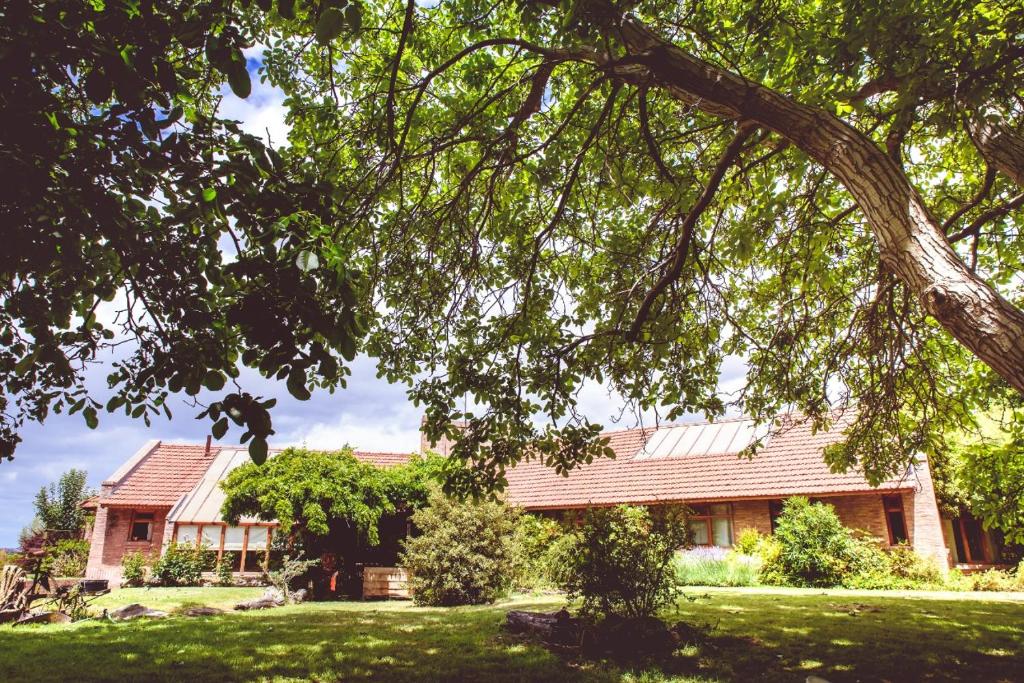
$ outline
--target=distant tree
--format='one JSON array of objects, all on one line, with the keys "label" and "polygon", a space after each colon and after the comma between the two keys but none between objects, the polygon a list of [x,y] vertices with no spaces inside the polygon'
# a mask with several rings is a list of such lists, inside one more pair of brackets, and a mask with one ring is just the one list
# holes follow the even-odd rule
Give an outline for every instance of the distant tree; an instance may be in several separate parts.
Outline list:
[{"label": "distant tree", "polygon": [[970,431],[958,431],[948,439],[949,446],[934,468],[937,475],[936,485],[940,503],[945,507],[945,513],[954,516],[966,511],[981,520],[986,528],[1001,530],[1008,542],[1024,546],[1024,406],[1002,408],[978,419],[978,429]]},{"label": "distant tree", "polygon": [[84,528],[88,515],[87,511],[82,508],[82,504],[96,492],[86,486],[87,476],[86,471],[73,468],[62,474],[58,481],[47,486],[41,487],[35,498],[34,504],[37,518],[44,529],[80,533]]},{"label": "distant tree", "polygon": [[349,447],[335,452],[289,448],[260,466],[249,462],[233,470],[221,484],[226,495],[222,510],[225,519],[236,522],[243,515],[252,515],[268,521],[277,520],[285,533],[301,535],[304,548],[314,557],[323,547],[323,538],[340,529],[352,531],[371,545],[376,545],[380,539],[378,524],[385,515],[416,509],[426,503],[428,482],[441,465],[435,460],[415,457],[410,464],[386,468],[379,468],[356,459]]}]

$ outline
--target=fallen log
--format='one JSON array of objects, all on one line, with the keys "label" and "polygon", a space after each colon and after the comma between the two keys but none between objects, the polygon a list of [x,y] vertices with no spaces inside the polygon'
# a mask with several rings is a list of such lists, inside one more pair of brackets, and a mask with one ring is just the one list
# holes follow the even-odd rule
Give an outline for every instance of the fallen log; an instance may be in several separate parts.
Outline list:
[{"label": "fallen log", "polygon": [[583,625],[580,620],[572,617],[565,609],[550,613],[533,612],[514,610],[507,613],[506,617],[507,621],[506,627],[510,632],[530,634],[548,643],[563,645],[576,645],[580,643],[583,630]]}]

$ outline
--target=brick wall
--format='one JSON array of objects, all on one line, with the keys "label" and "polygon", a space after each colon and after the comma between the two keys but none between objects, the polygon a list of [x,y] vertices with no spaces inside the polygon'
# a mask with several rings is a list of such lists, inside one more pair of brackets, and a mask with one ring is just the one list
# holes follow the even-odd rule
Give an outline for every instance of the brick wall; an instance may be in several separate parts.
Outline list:
[{"label": "brick wall", "polygon": [[121,562],[125,555],[138,551],[148,555],[159,555],[162,546],[168,509],[144,510],[154,514],[150,541],[129,541],[129,534],[134,510],[127,508],[101,506],[97,512],[96,520],[86,573],[87,578],[107,579],[114,587],[121,581]]},{"label": "brick wall", "polygon": [[943,570],[951,566],[951,554],[945,543],[942,520],[939,513],[933,484],[927,462],[923,459],[915,467],[913,478],[916,491],[904,493],[904,511],[911,541],[915,551],[924,556],[933,558]]},{"label": "brick wall", "polygon": [[851,496],[831,496],[820,499],[824,502],[833,505],[842,523],[849,528],[865,532],[870,536],[887,545],[889,540],[888,529],[881,495],[877,494]]},{"label": "brick wall", "polygon": [[760,533],[766,535],[771,533],[771,521],[768,500],[750,500],[748,501],[739,501],[732,503],[733,519],[733,536],[734,542],[745,529],[753,528]]}]

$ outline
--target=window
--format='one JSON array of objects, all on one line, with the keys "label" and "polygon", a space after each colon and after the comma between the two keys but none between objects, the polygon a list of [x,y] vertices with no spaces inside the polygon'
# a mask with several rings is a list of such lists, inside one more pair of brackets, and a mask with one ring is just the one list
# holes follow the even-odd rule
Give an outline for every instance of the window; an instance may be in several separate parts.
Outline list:
[{"label": "window", "polygon": [[721,547],[728,547],[732,545],[732,525],[731,510],[729,504],[712,504],[700,506],[692,506],[693,512],[690,518],[689,524],[695,545],[713,545]]},{"label": "window", "polygon": [[783,500],[770,500],[768,504],[769,506],[769,511],[771,530],[773,534],[775,533],[778,519],[781,515],[783,511]]},{"label": "window", "polygon": [[132,522],[130,526],[129,541],[136,542],[152,541],[152,528],[154,520],[154,513],[135,512],[133,516]]},{"label": "window", "polygon": [[890,545],[897,545],[908,541],[908,537],[907,528],[903,506],[902,496],[898,495],[883,496],[883,503],[887,522]]}]

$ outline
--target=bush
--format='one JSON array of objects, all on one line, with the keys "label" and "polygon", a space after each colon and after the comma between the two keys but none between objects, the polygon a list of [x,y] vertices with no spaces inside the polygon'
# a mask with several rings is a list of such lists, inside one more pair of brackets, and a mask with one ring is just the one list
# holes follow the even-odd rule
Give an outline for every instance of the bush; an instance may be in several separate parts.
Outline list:
[{"label": "bush", "polygon": [[122,560],[122,584],[126,586],[142,586],[146,579],[146,574],[149,562],[147,557],[140,551],[135,552],[125,555]]},{"label": "bush", "polygon": [[186,544],[170,543],[163,554],[153,565],[152,574],[156,582],[164,586],[196,586],[201,584],[202,572],[213,567],[215,555],[205,547],[198,547],[190,543]]},{"label": "bush", "polygon": [[754,555],[758,553],[765,537],[753,528],[748,528],[739,533],[733,548],[738,552],[745,555]]},{"label": "bush", "polygon": [[223,587],[229,587],[234,585],[234,579],[232,571],[233,565],[229,556],[224,555],[216,567],[217,585]]},{"label": "bush", "polygon": [[759,556],[712,547],[701,547],[678,553],[674,561],[674,574],[676,584],[682,586],[754,586],[759,584],[759,575],[761,560]]},{"label": "bush", "polygon": [[438,491],[433,491],[428,498],[428,506],[415,512],[411,518],[420,535],[405,540],[401,561],[409,571],[413,598],[417,604],[442,606],[490,603],[510,591],[515,574],[515,552],[512,541],[519,514],[517,510],[496,502],[459,502],[448,499]]},{"label": "bush", "polygon": [[43,569],[53,576],[66,577],[77,577],[84,576],[87,565],[90,545],[88,541],[80,539],[62,539],[47,548],[47,555]]},{"label": "bush", "polygon": [[971,583],[971,590],[978,591],[1010,591],[1019,590],[1018,578],[1013,573],[997,569],[989,569],[989,570],[971,575],[967,577]]},{"label": "bush", "polygon": [[534,590],[554,586],[553,571],[554,562],[553,557],[559,542],[566,532],[556,520],[531,514],[521,514],[518,519],[513,537],[516,567],[514,585],[519,590]]},{"label": "bush", "polygon": [[615,507],[589,510],[572,546],[561,548],[558,574],[561,586],[572,600],[582,599],[581,612],[590,617],[616,615],[632,618],[652,616],[674,598],[673,559],[677,550],[689,543],[689,535],[685,514],[681,508],[663,506],[655,509],[622,505]]},{"label": "bush", "polygon": [[889,550],[888,555],[891,573],[896,577],[904,580],[914,587],[940,587],[943,582],[942,572],[934,561],[923,557],[915,552],[909,545],[901,544]]},{"label": "bush", "polygon": [[[848,529],[843,526],[833,508],[821,503],[811,504],[806,498],[794,497],[784,503],[782,514],[778,518],[774,537],[779,543],[778,554],[766,568],[769,575],[781,579],[789,585],[823,587],[839,586],[851,571],[851,565],[867,558],[864,547],[858,547]],[[856,557],[859,551],[862,557]]]}]

